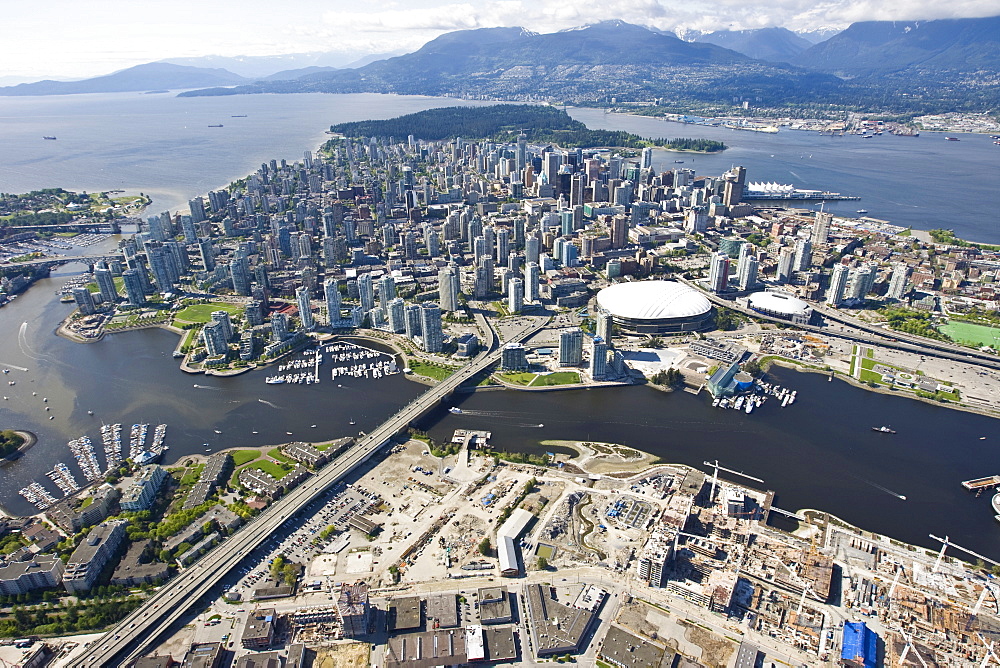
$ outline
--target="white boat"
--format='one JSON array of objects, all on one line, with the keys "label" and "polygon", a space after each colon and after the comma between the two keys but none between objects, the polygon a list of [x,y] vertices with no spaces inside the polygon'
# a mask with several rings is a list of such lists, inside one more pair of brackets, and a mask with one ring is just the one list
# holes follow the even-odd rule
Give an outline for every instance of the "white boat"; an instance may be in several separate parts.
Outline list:
[{"label": "white boat", "polygon": [[456,407],[451,407],[450,409],[449,407],[449,412],[453,414],[462,414],[463,411],[460,408]]}]

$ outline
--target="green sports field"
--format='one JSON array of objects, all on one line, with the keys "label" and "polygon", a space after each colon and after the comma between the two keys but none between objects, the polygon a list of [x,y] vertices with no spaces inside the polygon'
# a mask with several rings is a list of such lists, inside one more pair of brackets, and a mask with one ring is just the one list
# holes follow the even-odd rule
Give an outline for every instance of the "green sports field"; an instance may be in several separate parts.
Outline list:
[{"label": "green sports field", "polygon": [[211,318],[211,312],[222,310],[234,315],[241,313],[244,310],[242,305],[215,302],[217,303],[197,304],[189,306],[176,313],[175,320],[186,323],[207,323]]},{"label": "green sports field", "polygon": [[940,331],[956,341],[963,342],[973,342],[981,346],[985,345],[989,346],[1000,347],[1000,329],[981,325],[963,322],[949,322],[938,327]]}]

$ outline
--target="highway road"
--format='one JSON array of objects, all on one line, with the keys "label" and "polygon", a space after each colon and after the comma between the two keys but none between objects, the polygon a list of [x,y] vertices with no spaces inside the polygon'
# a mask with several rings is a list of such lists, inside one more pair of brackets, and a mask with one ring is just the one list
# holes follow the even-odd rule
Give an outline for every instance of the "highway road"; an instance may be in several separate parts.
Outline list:
[{"label": "highway road", "polygon": [[856,319],[835,310],[811,304],[815,310],[829,320],[844,324],[849,329],[837,330],[830,326],[823,326],[794,324],[787,320],[773,317],[741,307],[736,303],[704,290],[696,282],[677,276],[678,281],[698,290],[715,305],[724,307],[756,319],[780,324],[787,327],[867,344],[967,363],[978,364],[982,366],[1000,370],[1000,357],[951,344],[892,330],[887,330],[860,322]]},{"label": "highway road", "polygon": [[[460,385],[500,359],[498,342],[488,322],[480,314],[476,315],[485,335],[484,350],[465,366],[437,385],[430,388],[360,440],[344,454],[277,501],[242,528],[162,587],[147,601],[92,644],[81,657],[77,665],[90,667],[122,665],[154,648],[158,638],[165,632],[203,595],[216,585],[246,557],[297,513],[334,484],[366,461],[407,425],[430,410]],[[510,341],[523,341],[544,327],[544,323],[529,326]]]}]

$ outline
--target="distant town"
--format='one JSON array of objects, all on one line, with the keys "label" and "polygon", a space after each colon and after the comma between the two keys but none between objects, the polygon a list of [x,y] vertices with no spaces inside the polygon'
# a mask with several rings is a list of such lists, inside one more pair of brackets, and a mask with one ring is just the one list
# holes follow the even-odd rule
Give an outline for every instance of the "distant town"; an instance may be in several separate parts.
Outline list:
[{"label": "distant town", "polygon": [[[58,333],[83,344],[154,326],[178,333],[174,358],[193,377],[251,373],[263,385],[315,384],[402,374],[429,385],[424,394],[370,433],[192,455],[167,468],[157,463],[170,444],[169,427],[105,425],[100,435],[104,465],[86,435],[70,443],[77,469],[57,462],[47,480],[26,481],[21,494],[41,511],[34,517],[5,519],[0,589],[12,607],[0,612],[0,635],[20,639],[0,649],[0,660],[23,665],[246,666],[416,666],[574,662],[589,666],[962,665],[1000,663],[993,639],[1000,625],[999,563],[943,538],[934,552],[852,526],[820,510],[781,509],[759,479],[707,461],[705,471],[663,463],[622,443],[560,442],[576,455],[507,453],[488,431],[456,431],[448,443],[435,442],[411,423],[456,393],[506,388],[525,392],[639,384],[702,395],[719,410],[755,411],[766,402],[794,412],[796,392],[768,378],[770,364],[790,366],[874,390],[1000,418],[1000,249],[959,239],[948,230],[916,231],[865,215],[832,215],[820,203],[855,196],[760,181],[739,165],[722,174],[699,174],[677,153],[671,169],[653,169],[654,149],[570,148],[514,134],[509,140],[331,135],[299,162],[271,161],[228,187],[191,200],[187,210],[139,217],[123,200],[118,216],[81,215],[0,228],[0,303],[63,264],[85,261],[92,269],[67,284],[61,298],[76,305]],[[70,245],[97,244],[130,224],[138,226],[112,252],[69,254]],[[53,212],[50,200],[22,196],[22,216]],[[963,482],[977,493],[1000,485],[996,476]],[[789,533],[767,524],[778,515],[794,523]],[[882,131],[873,123],[823,131]],[[888,425],[863,425],[891,435]]]}]

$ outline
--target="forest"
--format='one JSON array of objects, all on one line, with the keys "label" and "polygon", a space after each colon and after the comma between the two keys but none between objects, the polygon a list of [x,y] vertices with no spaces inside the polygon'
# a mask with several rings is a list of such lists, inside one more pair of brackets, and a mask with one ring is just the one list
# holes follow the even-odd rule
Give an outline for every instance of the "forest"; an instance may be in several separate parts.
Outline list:
[{"label": "forest", "polygon": [[720,151],[727,147],[721,142],[702,139],[670,139],[662,138],[646,139],[625,131],[591,130],[562,110],[551,106],[502,104],[482,107],[450,107],[434,109],[385,120],[372,120],[331,125],[330,131],[352,137],[392,137],[400,141],[410,135],[423,140],[436,141],[459,137],[472,140],[483,139],[499,142],[512,142],[523,132],[531,144],[553,144],[563,148],[623,147],[636,149],[652,146],[681,150]]}]

